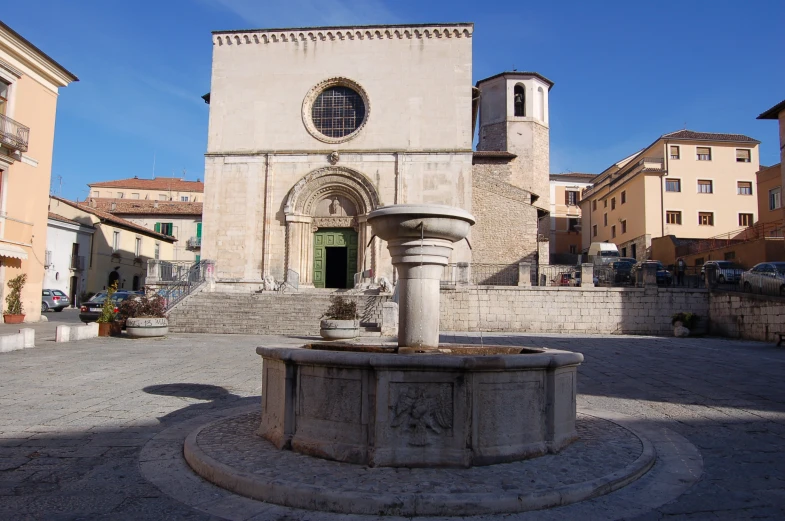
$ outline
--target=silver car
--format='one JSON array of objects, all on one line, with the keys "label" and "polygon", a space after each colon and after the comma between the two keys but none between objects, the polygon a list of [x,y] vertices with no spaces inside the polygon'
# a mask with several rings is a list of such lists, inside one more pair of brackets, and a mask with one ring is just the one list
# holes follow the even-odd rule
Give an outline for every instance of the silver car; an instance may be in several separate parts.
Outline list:
[{"label": "silver car", "polygon": [[741,284],[744,291],[761,293],[773,295],[785,296],[785,262],[764,262],[756,265],[750,270],[741,275]]},{"label": "silver car", "polygon": [[71,304],[67,295],[60,290],[52,289],[42,289],[42,300],[41,309],[42,313],[50,309],[55,311],[60,312]]}]

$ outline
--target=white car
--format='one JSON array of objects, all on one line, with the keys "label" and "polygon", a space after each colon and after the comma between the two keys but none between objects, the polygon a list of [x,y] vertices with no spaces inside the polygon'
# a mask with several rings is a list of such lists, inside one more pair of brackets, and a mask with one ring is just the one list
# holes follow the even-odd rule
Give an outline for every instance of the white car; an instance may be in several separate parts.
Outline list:
[{"label": "white car", "polygon": [[717,283],[721,284],[728,283],[735,283],[739,282],[744,271],[743,269],[738,267],[730,261],[718,261],[708,261],[703,264],[701,268],[701,276],[703,277],[707,266],[716,266],[716,273]]},{"label": "white car", "polygon": [[741,275],[741,284],[744,291],[751,292],[756,292],[781,296],[785,296],[785,262],[764,262],[756,265],[750,270]]}]

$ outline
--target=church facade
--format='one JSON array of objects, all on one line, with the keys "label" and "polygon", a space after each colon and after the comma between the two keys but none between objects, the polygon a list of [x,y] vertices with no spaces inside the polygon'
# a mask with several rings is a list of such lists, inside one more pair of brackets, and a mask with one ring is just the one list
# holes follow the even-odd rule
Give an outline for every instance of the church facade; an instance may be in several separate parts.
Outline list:
[{"label": "church facade", "polygon": [[[547,92],[552,83],[535,73],[505,73],[472,85],[472,24],[339,27],[214,32],[208,146],[206,155],[202,243],[202,258],[214,261],[217,282],[257,290],[266,276],[281,280],[297,279],[301,287],[352,288],[355,272],[396,280],[385,243],[372,235],[365,218],[373,209],[390,204],[423,203],[457,206],[475,214],[478,221],[467,241],[456,244],[450,263],[484,263],[502,266],[536,258],[539,247],[537,226],[548,204]],[[473,151],[472,142],[478,115],[480,126],[478,152]]]}]

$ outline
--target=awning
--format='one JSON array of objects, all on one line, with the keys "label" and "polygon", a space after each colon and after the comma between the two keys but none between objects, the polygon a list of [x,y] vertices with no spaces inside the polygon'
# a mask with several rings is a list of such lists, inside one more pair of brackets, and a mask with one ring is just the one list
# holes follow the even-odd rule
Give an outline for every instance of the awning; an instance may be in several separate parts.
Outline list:
[{"label": "awning", "polygon": [[28,260],[28,254],[20,247],[8,244],[0,244],[0,257],[7,257],[19,259],[24,260]]}]

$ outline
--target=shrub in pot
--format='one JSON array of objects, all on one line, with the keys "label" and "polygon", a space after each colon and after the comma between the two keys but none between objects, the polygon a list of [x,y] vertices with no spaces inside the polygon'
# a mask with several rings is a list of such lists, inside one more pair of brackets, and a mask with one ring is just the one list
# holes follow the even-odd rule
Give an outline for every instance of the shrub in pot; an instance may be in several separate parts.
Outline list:
[{"label": "shrub in pot", "polygon": [[166,313],[165,300],[159,296],[155,295],[150,297],[144,297],[125,300],[121,305],[118,312],[118,318],[125,323],[126,331],[129,336],[137,338],[158,337],[168,334],[168,321],[166,317]]},{"label": "shrub in pot", "polygon": [[323,317],[320,323],[320,335],[327,340],[344,340],[354,338],[359,335],[359,322],[356,318],[357,314],[357,302],[338,296],[333,296],[329,299],[331,303]]},{"label": "shrub in pot", "polygon": [[22,274],[8,281],[7,285],[11,290],[6,297],[7,308],[3,315],[4,322],[10,324],[18,324],[23,322],[25,317],[21,300],[21,292],[27,280],[27,274]]},{"label": "shrub in pot", "polygon": [[107,295],[103,303],[101,313],[97,321],[99,328],[99,336],[117,336],[121,334],[121,323],[116,321],[115,320],[115,303],[112,297],[116,293],[117,287],[117,281],[107,288]]}]

